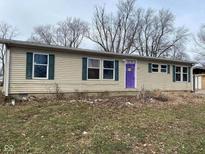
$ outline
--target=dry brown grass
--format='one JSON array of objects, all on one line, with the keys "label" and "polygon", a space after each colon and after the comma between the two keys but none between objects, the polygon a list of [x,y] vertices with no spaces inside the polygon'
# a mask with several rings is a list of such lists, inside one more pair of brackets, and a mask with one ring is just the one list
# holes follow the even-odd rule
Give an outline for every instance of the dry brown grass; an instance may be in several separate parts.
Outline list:
[{"label": "dry brown grass", "polygon": [[[83,93],[77,92],[73,96],[69,97],[65,97],[61,94],[60,90],[57,90],[56,95],[55,93],[54,98],[50,97],[45,98],[41,97],[42,98],[34,97],[30,97],[26,100],[22,101],[17,101],[16,104],[18,105],[22,105],[30,103],[35,104],[43,104],[41,103],[55,104],[73,102],[82,102],[90,104],[94,106],[104,107],[108,106],[109,107],[120,108],[129,106],[129,107],[150,106],[157,106],[170,105],[191,104],[198,104],[203,103],[205,99],[205,95],[192,93],[188,92],[163,92],[158,90],[150,91],[143,91],[139,92],[134,96],[110,96],[106,94],[106,98],[104,93],[100,95],[96,96],[88,96],[88,94],[87,93]],[[0,104],[9,104],[10,102],[9,100],[5,101],[5,97],[0,93]]]},{"label": "dry brown grass", "polygon": [[[4,150],[5,145],[12,145],[14,149],[13,153],[205,153],[205,137],[204,133],[205,123],[204,119],[205,115],[205,107],[204,96],[188,93],[163,93],[154,91],[148,95],[152,101],[143,102],[138,96],[127,96],[102,98],[96,97],[85,97],[82,101],[62,100],[57,102],[53,99],[35,99],[29,102],[23,102],[19,103],[15,106],[0,106],[0,153],[7,153]],[[161,96],[168,98],[168,101],[162,101]]]},{"label": "dry brown grass", "polygon": [[76,101],[92,104],[94,106],[104,107],[108,106],[109,107],[120,108],[129,106],[130,107],[149,106],[162,106],[171,105],[190,104],[198,104],[203,103],[205,99],[205,95],[203,95],[187,92],[163,92],[156,90],[154,91],[145,91],[138,93],[134,96],[119,96],[101,97],[77,97],[80,98]]},{"label": "dry brown grass", "polygon": [[5,98],[1,92],[0,93],[0,104],[4,104]]}]

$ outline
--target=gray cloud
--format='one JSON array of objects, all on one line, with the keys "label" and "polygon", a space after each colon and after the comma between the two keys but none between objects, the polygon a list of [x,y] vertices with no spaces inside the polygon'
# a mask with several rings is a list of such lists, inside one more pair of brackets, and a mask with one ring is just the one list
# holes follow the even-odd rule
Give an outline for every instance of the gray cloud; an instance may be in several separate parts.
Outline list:
[{"label": "gray cloud", "polygon": [[[29,37],[32,31],[33,27],[42,24],[53,24],[57,22],[66,18],[66,16],[70,16],[79,17],[86,21],[91,22],[94,6],[99,5],[105,5],[108,11],[113,11],[118,0],[1,0],[0,5],[0,21],[4,21],[9,23],[17,27],[19,31],[18,39],[25,40]],[[160,8],[170,9],[176,16],[176,26],[185,26],[191,30],[191,32],[196,33],[201,24],[205,22],[205,11],[204,7],[205,3],[204,0],[144,0],[137,0],[137,6],[146,8],[150,7],[156,9],[162,9]],[[85,44],[83,46],[87,47],[90,46]]]}]

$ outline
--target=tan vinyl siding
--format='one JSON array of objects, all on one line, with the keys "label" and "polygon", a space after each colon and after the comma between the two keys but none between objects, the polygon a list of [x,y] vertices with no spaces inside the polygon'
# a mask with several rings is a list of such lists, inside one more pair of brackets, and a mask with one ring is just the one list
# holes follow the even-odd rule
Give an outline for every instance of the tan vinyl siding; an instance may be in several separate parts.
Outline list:
[{"label": "tan vinyl siding", "polygon": [[[149,73],[148,70],[148,63],[150,63],[151,62],[142,61],[138,61],[138,82],[138,88],[143,88],[147,90],[152,90],[156,89],[163,90],[192,90],[192,86],[191,82],[173,82],[173,68],[172,66],[177,64],[169,64],[170,66],[170,74],[160,72],[160,65],[166,63],[162,63],[158,62],[159,63],[154,62],[154,63],[159,64],[159,72],[155,72]],[[176,65],[179,66],[183,66],[187,67],[184,65]]]},{"label": "tan vinyl siding", "polygon": [[[11,60],[10,79],[9,94],[28,93],[50,93],[55,92],[55,84],[58,84],[62,91],[64,92],[87,91],[91,92],[108,91],[127,91],[131,90],[133,91],[140,90],[143,88],[150,90],[156,89],[167,90],[191,90],[191,83],[185,82],[172,82],[172,66],[170,63],[170,74],[158,73],[148,73],[148,61],[137,60],[137,89],[125,89],[125,82],[124,75],[125,77],[124,68],[124,60],[119,58],[119,81],[109,80],[82,80],[82,57],[104,58],[108,60],[108,57],[100,57],[90,56],[79,54],[75,54],[63,52],[54,51],[50,52],[46,51],[32,50],[20,48],[11,48]],[[34,80],[36,79],[28,80],[26,78],[26,52],[35,52],[55,54],[55,80]],[[114,59],[114,57],[110,57],[110,59]]]}]

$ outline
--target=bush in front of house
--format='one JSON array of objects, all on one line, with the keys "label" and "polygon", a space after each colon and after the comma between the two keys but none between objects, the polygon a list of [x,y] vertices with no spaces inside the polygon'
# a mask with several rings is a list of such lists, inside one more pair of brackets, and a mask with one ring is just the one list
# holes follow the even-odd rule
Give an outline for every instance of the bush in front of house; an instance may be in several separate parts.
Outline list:
[{"label": "bush in front of house", "polygon": [[169,97],[162,92],[163,91],[157,90],[150,91],[148,90],[143,89],[139,92],[138,97],[138,99],[144,103],[148,103],[154,101],[152,100],[156,100],[162,102],[167,102],[169,99]]}]

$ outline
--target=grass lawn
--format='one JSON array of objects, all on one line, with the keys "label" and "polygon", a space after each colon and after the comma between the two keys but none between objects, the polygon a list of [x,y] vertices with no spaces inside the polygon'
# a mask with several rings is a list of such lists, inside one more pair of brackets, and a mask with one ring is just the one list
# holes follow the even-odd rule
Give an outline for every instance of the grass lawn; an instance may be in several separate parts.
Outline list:
[{"label": "grass lawn", "polygon": [[5,145],[13,145],[14,153],[175,153],[205,153],[205,103],[185,104],[171,105],[165,104],[161,106],[155,105],[145,105],[138,107],[123,107],[119,108],[115,107],[103,107],[91,105],[87,103],[81,103],[77,102],[73,103],[64,102],[59,104],[55,103],[47,103],[29,104],[13,106],[0,106],[0,154],[5,152]]}]

